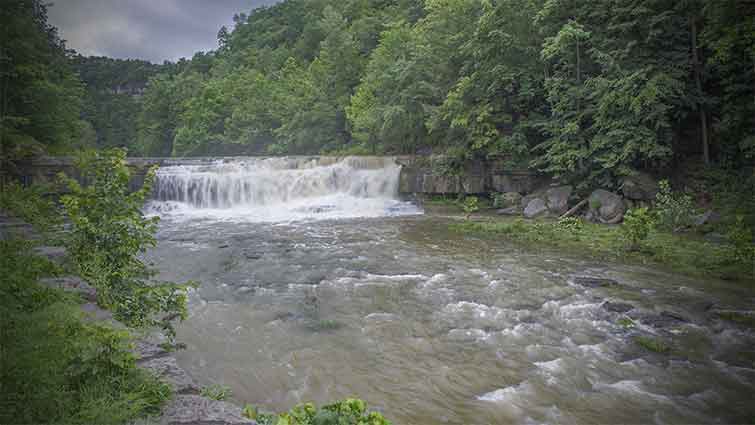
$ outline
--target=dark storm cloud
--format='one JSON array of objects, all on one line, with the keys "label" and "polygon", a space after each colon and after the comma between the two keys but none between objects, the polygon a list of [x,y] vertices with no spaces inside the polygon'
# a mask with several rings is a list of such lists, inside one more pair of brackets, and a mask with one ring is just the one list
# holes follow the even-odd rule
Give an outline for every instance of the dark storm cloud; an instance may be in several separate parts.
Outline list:
[{"label": "dark storm cloud", "polygon": [[184,57],[190,58],[196,51],[213,49],[217,47],[216,35],[222,24],[231,27],[234,13],[248,13],[254,8],[273,3],[277,0],[56,0],[49,11],[50,22],[59,29],[62,38],[67,40],[67,46],[85,55],[100,55],[118,58],[138,58],[160,63],[164,60],[174,60]]}]

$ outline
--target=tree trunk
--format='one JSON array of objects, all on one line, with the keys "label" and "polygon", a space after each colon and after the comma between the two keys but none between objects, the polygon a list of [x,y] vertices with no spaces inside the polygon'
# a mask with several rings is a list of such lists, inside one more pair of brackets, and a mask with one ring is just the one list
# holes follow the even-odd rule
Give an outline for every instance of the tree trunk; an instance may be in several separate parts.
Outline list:
[{"label": "tree trunk", "polygon": [[[691,43],[693,67],[695,83],[698,97],[702,97],[703,93],[701,78],[701,74],[700,63],[698,54],[697,35],[697,25],[696,18],[690,18],[691,38]],[[701,101],[698,101],[698,110],[700,118],[703,159],[706,166],[710,164],[707,115],[703,105]]]}]

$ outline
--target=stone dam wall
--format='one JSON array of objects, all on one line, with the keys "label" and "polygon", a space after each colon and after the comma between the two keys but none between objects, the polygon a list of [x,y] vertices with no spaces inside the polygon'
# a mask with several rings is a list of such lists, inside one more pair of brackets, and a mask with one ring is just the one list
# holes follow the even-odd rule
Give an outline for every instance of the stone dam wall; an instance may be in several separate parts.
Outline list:
[{"label": "stone dam wall", "polygon": [[[512,169],[505,166],[503,160],[488,160],[470,161],[460,170],[454,173],[443,173],[442,157],[434,156],[393,156],[396,162],[402,166],[399,182],[399,192],[403,195],[482,194],[497,192],[513,192],[530,193],[543,182],[543,178],[533,171]],[[18,163],[14,170],[8,170],[5,174],[20,181],[25,185],[54,182],[57,174],[62,172],[71,177],[81,180],[71,157],[40,157]],[[142,186],[147,171],[153,166],[191,164],[198,164],[226,159],[242,160],[246,157],[182,158],[134,158],[127,159],[132,171],[131,189],[136,190]],[[303,159],[316,159],[320,156],[299,156]]]}]

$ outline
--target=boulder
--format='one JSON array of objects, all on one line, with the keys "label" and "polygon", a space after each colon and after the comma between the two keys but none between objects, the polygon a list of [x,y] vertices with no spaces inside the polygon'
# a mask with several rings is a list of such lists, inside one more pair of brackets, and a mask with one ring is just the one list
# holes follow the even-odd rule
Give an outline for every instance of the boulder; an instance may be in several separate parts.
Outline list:
[{"label": "boulder", "polygon": [[564,186],[560,186],[548,189],[546,192],[546,203],[549,211],[555,215],[563,215],[568,209],[568,201],[572,193],[573,187],[569,185]]},{"label": "boulder", "polygon": [[621,222],[626,211],[626,206],[621,196],[617,194],[601,189],[597,189],[592,193],[588,199],[589,210],[588,214],[588,218],[594,221],[606,224],[615,224]]},{"label": "boulder", "polygon": [[538,216],[542,215],[548,212],[548,208],[545,201],[540,198],[535,198],[530,201],[527,205],[524,210],[524,216],[527,218],[534,218]]},{"label": "boulder", "polygon": [[245,424],[254,425],[256,422],[243,416],[241,408],[228,402],[212,400],[208,398],[196,395],[180,395],[170,402],[163,411],[160,424],[165,425],[240,425]]},{"label": "boulder", "polygon": [[659,184],[653,177],[646,173],[640,172],[636,172],[633,174],[622,178],[620,182],[621,192],[626,198],[634,200],[649,201],[654,200],[659,190]]},{"label": "boulder", "polygon": [[502,208],[506,208],[520,205],[522,199],[522,195],[517,192],[506,192],[497,196],[497,207]]}]

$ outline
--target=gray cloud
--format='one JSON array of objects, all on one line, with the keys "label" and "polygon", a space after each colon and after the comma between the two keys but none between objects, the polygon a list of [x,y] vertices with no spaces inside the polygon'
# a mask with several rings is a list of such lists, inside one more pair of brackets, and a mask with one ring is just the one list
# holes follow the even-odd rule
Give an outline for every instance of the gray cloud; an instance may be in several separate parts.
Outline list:
[{"label": "gray cloud", "polygon": [[164,60],[176,60],[182,57],[190,58],[196,51],[206,51],[217,47],[216,35],[222,24],[231,28],[234,13],[247,13],[259,6],[273,4],[279,0],[57,0],[49,10],[50,23],[58,28],[62,38],[67,40],[67,46],[85,55],[108,56],[118,58],[138,58],[160,63]]}]

